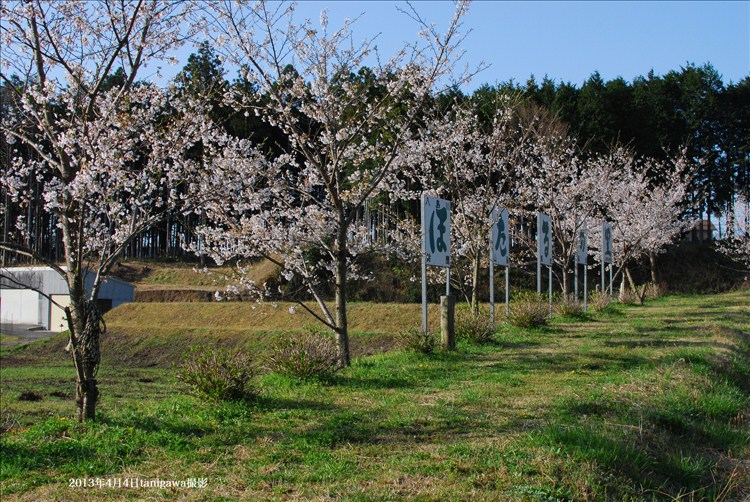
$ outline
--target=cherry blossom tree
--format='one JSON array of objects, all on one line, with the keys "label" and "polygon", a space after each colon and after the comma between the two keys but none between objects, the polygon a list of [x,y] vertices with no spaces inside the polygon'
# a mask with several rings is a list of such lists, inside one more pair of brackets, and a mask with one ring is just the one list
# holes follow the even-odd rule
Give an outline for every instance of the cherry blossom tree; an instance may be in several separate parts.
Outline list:
[{"label": "cherry blossom tree", "polygon": [[[627,280],[634,291],[636,287],[628,266],[632,261],[656,254],[692,225],[692,221],[682,218],[691,180],[691,169],[682,154],[668,161],[658,161],[646,158],[638,159],[630,149],[618,147],[598,160],[608,165],[616,175],[602,192],[605,203],[602,208],[602,216],[613,224],[614,264],[616,268],[613,280],[623,273],[623,281]],[[601,225],[592,228],[590,243],[599,243]],[[650,263],[654,268],[654,259]],[[640,296],[642,301],[644,289]]]},{"label": "cherry blossom tree", "polygon": [[[595,188],[598,173],[579,159],[576,141],[566,135],[555,134],[551,136],[535,135],[524,150],[524,162],[520,165],[519,190],[519,197],[522,207],[530,210],[526,216],[531,221],[534,212],[543,212],[550,215],[554,229],[553,237],[556,244],[553,254],[553,262],[560,267],[563,291],[568,292],[568,273],[576,248],[576,237],[596,208],[596,201],[598,192]],[[526,242],[530,249],[537,249],[533,242]]]},{"label": "cherry blossom tree", "polygon": [[[242,68],[242,77],[264,97],[260,100],[234,95],[232,105],[257,114],[288,137],[287,145],[245,145],[234,169],[223,170],[210,191],[223,187],[228,190],[220,202],[207,209],[207,217],[216,225],[203,231],[216,261],[263,256],[279,264],[285,278],[297,277],[315,298],[318,310],[299,304],[336,333],[341,365],[350,364],[347,310],[348,283],[357,272],[356,259],[368,245],[367,230],[357,219],[367,201],[384,192],[405,139],[418,127],[419,111],[451,73],[451,63],[458,57],[459,26],[467,7],[462,1],[443,35],[425,22],[414,9],[408,11],[422,29],[420,43],[406,47],[386,62],[380,58],[373,40],[354,43],[349,20],[339,29],[331,29],[325,12],[321,13],[319,27],[308,21],[294,24],[294,5],[259,2],[253,4],[225,1],[211,4],[210,38],[224,61]],[[335,281],[333,307],[328,304],[321,291],[321,281]],[[272,152],[280,147],[286,151],[282,156]]]},{"label": "cherry blossom tree", "polygon": [[[525,139],[520,136],[513,97],[497,95],[493,104],[491,123],[487,128],[476,114],[475,104],[470,101],[457,104],[447,111],[437,107],[425,119],[427,126],[419,135],[410,141],[404,161],[410,167],[407,171],[418,187],[433,195],[452,201],[451,227],[452,251],[451,279],[465,294],[474,314],[478,313],[478,293],[481,268],[488,263],[490,220],[490,213],[497,207],[514,207],[514,169]],[[406,197],[418,199],[422,192],[413,192]]]},{"label": "cherry blossom tree", "polygon": [[[580,230],[589,228],[592,218],[598,217],[603,194],[613,175],[611,166],[595,160],[586,160],[581,157],[577,141],[568,134],[567,127],[555,116],[546,110],[533,105],[526,105],[521,110],[520,127],[524,132],[524,141],[516,171],[517,182],[514,198],[525,221],[534,221],[536,212],[543,212],[551,216],[554,242],[553,263],[559,268],[563,291],[566,295],[570,291],[569,278],[577,247],[577,240]],[[530,232],[517,232],[516,237],[527,249],[536,255],[535,228]]]},{"label": "cherry blossom tree", "polygon": [[[133,238],[160,218],[168,209],[183,201],[181,186],[190,184],[188,174],[198,172],[188,152],[209,127],[197,105],[171,101],[162,89],[136,80],[144,68],[154,64],[191,34],[183,30],[188,4],[150,0],[87,2],[81,1],[53,2],[33,1],[2,3],[3,81],[10,83],[9,71],[19,76],[23,85],[14,87],[18,106],[2,120],[2,132],[12,147],[22,145],[33,150],[34,156],[16,154],[5,167],[1,182],[15,204],[22,207],[38,195],[29,190],[30,180],[42,181],[43,205],[62,233],[64,264],[50,262],[20,242],[3,239],[0,247],[52,267],[67,281],[70,305],[58,305],[66,311],[70,334],[68,347],[75,365],[77,420],[94,419],[99,392],[96,377],[100,361],[100,336],[105,326],[96,304],[100,287],[123,250]],[[86,290],[85,274],[94,273],[93,288]],[[15,226],[23,234],[26,223],[21,216]],[[1,268],[0,275],[9,276],[8,268]]]},{"label": "cherry blossom tree", "polygon": [[[638,159],[631,150],[623,147],[614,147],[611,152],[587,158],[581,157],[575,140],[568,136],[563,128],[548,126],[554,122],[540,115],[528,124],[534,131],[524,150],[524,159],[519,170],[519,202],[531,212],[540,211],[550,214],[554,227],[553,235],[556,242],[554,261],[560,267],[563,290],[567,294],[569,272],[575,256],[579,231],[584,228],[589,230],[590,250],[595,257],[599,256],[598,246],[602,221],[609,221],[614,224],[616,277],[623,274],[635,289],[628,266],[633,261],[659,252],[690,224],[682,218],[690,177],[684,157],[679,156],[668,162],[659,162],[649,159]],[[522,233],[519,237],[530,241],[526,243],[533,249],[530,236]]]}]

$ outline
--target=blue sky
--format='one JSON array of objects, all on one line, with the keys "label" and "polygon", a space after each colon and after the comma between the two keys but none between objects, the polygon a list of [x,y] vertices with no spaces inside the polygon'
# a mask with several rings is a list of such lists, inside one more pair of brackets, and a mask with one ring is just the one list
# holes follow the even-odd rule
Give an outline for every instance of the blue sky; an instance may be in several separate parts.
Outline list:
[{"label": "blue sky", "polygon": [[[710,61],[726,80],[736,81],[750,74],[750,2],[646,1],[639,2],[589,1],[485,1],[473,2],[464,26],[473,30],[465,42],[467,60],[476,62],[483,60],[492,66],[477,77],[477,83],[495,83],[509,80],[524,81],[533,73],[539,80],[546,74],[558,81],[568,81],[579,85],[597,69],[605,79],[621,76],[628,81],[653,69],[659,75],[689,62],[700,64]],[[299,13],[316,20],[320,8],[328,8],[331,23],[365,12],[354,34],[380,33],[379,46],[413,39],[415,29],[412,21],[396,11],[396,2],[366,1],[310,2],[299,3]],[[446,25],[452,11],[452,2],[423,1],[412,3],[424,17],[437,23],[438,27]]]},{"label": "blue sky", "polygon": [[[524,83],[533,73],[539,82],[546,74],[557,82],[564,81],[579,86],[596,70],[607,80],[620,76],[629,81],[652,70],[660,76],[689,62],[699,65],[710,62],[723,77],[725,83],[736,82],[750,74],[750,1],[498,1],[480,0],[472,3],[463,27],[473,30],[465,41],[466,61],[474,65],[483,61],[491,66],[479,75],[465,89],[470,90],[484,83],[492,84],[511,80]],[[318,22],[320,9],[328,9],[331,27],[339,27],[344,18],[354,18],[363,14],[354,26],[354,38],[359,40],[378,35],[377,44],[383,54],[390,55],[405,42],[414,40],[418,29],[413,21],[396,10],[399,2],[387,1],[300,1],[296,16]],[[438,28],[447,26],[454,6],[451,1],[417,1],[412,3],[425,19],[435,22]]]}]

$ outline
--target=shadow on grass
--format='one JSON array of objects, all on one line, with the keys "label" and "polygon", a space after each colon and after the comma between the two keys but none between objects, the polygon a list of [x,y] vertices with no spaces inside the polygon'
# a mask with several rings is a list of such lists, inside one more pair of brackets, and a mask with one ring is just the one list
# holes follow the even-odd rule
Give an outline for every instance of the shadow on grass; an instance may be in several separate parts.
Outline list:
[{"label": "shadow on grass", "polygon": [[162,416],[139,414],[128,414],[112,416],[99,413],[97,420],[97,424],[113,428],[119,428],[127,430],[138,430],[142,432],[150,434],[157,433],[194,438],[201,438],[215,431],[216,427],[205,421],[183,421],[176,415]]},{"label": "shadow on grass", "polygon": [[369,389],[373,390],[386,389],[412,389],[418,386],[415,381],[403,377],[392,375],[384,375],[380,377],[375,376],[341,375],[334,375],[328,379],[328,383],[341,387],[357,389]]},{"label": "shadow on grass", "polygon": [[[729,450],[743,447],[742,432],[709,419],[691,416],[674,406],[646,412],[640,417],[634,417],[616,403],[598,401],[576,402],[560,410],[562,416],[573,416],[574,420],[567,418],[563,422],[549,425],[536,436],[541,443],[561,449],[576,461],[592,463],[607,471],[629,479],[633,486],[640,486],[644,492],[661,492],[670,499],[689,491],[694,493],[695,500],[712,499],[732,482],[732,469],[726,465],[731,457],[724,457]],[[624,494],[612,493],[613,498]]]},{"label": "shadow on grass", "polygon": [[[623,397],[616,391],[611,394],[568,399],[552,410],[554,417],[535,438],[543,444],[558,448],[577,461],[593,463],[604,470],[628,478],[633,486],[639,486],[643,496],[672,499],[690,493],[692,500],[712,500],[721,496],[729,500],[739,500],[750,491],[750,478],[745,475],[737,481],[736,468],[742,473],[742,460],[737,454],[750,448],[750,435],[746,426],[746,415],[750,399],[750,354],[734,347],[734,358],[720,357],[703,347],[717,347],[715,343],[655,341],[643,344],[639,342],[636,346],[678,348],[651,363],[660,367],[678,362],[697,367],[693,370],[709,378],[712,383],[699,387],[677,380],[658,392]],[[628,342],[607,344],[630,347]],[[628,494],[611,493],[615,499]]]},{"label": "shadow on grass", "polygon": [[714,310],[713,309],[707,312],[698,310],[696,311],[688,311],[684,313],[684,318],[698,318],[702,320],[721,321],[728,319],[726,318],[750,320],[750,311],[738,311]]},{"label": "shadow on grass", "polygon": [[499,340],[493,340],[487,344],[487,345],[510,350],[526,350],[535,349],[539,348],[544,345],[541,341],[513,342]]},{"label": "shadow on grass", "polygon": [[605,341],[603,346],[610,347],[625,347],[633,349],[636,348],[674,348],[685,347],[689,348],[704,347],[709,347],[724,348],[732,350],[738,350],[737,347],[731,344],[726,344],[718,342],[710,342],[690,341],[674,339],[672,340],[629,340]]},{"label": "shadow on grass", "polygon": [[308,446],[327,448],[335,448],[343,445],[362,444],[366,445],[385,444],[403,444],[434,443],[442,440],[454,442],[475,432],[471,418],[462,411],[460,407],[445,406],[432,408],[432,416],[392,416],[388,410],[369,411],[364,413],[343,410],[320,422],[315,426],[286,436],[291,443],[300,442]]},{"label": "shadow on grass", "polygon": [[[19,482],[23,482],[27,472],[36,470],[55,469],[64,464],[66,473],[77,472],[76,468],[84,461],[88,464],[88,469],[82,469],[78,472],[94,475],[104,473],[115,465],[120,463],[113,459],[109,461],[101,455],[97,449],[88,445],[72,441],[68,441],[32,444],[26,443],[7,442],[3,441],[0,445],[0,464],[3,474],[3,482],[15,476]],[[14,472],[21,475],[13,476]]]},{"label": "shadow on grass", "polygon": [[270,412],[280,410],[291,410],[298,411],[302,410],[317,411],[324,411],[333,412],[339,408],[325,402],[301,399],[286,399],[264,396],[254,401],[248,403],[248,409],[255,411]]},{"label": "shadow on grass", "polygon": [[461,350],[449,351],[437,350],[429,354],[424,354],[413,352],[403,352],[395,356],[399,359],[391,359],[387,361],[358,360],[353,366],[346,371],[334,374],[325,381],[328,384],[346,388],[380,390],[386,389],[401,390],[411,390],[435,384],[449,378],[449,374],[452,369],[459,368],[476,360],[477,354],[472,351],[476,346],[467,345]]},{"label": "shadow on grass", "polygon": [[589,352],[583,353],[572,351],[558,351],[551,353],[537,353],[533,352],[509,354],[504,361],[486,365],[485,368],[494,368],[506,371],[531,372],[537,370],[544,370],[563,373],[581,369],[594,370],[604,369],[608,371],[617,370],[628,370],[643,366],[651,366],[652,362],[647,357],[635,354],[614,355],[603,352]]},{"label": "shadow on grass", "polygon": [[671,325],[671,326],[654,327],[652,326],[642,326],[634,327],[633,330],[635,334],[652,338],[658,337],[667,338],[680,338],[685,336],[695,329],[694,327],[686,326]]},{"label": "shadow on grass", "polygon": [[625,307],[621,305],[617,305],[613,304],[606,310],[599,312],[594,311],[595,320],[604,320],[619,319],[626,316],[626,308],[634,308],[634,306]]},{"label": "shadow on grass", "polygon": [[106,425],[106,421],[83,424],[68,420],[50,419],[31,428],[24,437],[11,439],[5,438],[0,443],[0,456],[4,482],[14,478],[15,482],[5,486],[20,485],[21,490],[33,471],[57,470],[61,475],[96,475],[119,470],[124,465],[132,465],[141,461],[142,451],[146,444],[143,437],[133,433],[133,429],[117,428]]},{"label": "shadow on grass", "polygon": [[[715,377],[719,381],[727,381],[741,389],[745,394],[750,396],[750,334],[736,330],[728,330],[725,334],[736,341],[736,343],[680,340],[653,340],[649,341],[635,340],[626,340],[605,342],[605,346],[611,347],[644,348],[671,348],[675,350],[660,357],[658,361],[662,364],[669,364],[681,361],[705,366]],[[721,349],[727,352],[723,355],[707,349]]]}]

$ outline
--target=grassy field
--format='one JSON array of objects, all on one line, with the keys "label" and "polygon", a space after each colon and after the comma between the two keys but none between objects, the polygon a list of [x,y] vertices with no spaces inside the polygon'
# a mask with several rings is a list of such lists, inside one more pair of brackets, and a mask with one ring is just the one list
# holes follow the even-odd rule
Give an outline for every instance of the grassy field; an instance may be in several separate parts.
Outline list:
[{"label": "grassy field", "polygon": [[[113,311],[107,319],[113,333],[103,343],[105,362],[99,376],[102,398],[96,423],[78,424],[71,420],[73,409],[70,363],[59,351],[60,339],[2,352],[0,408],[5,431],[0,442],[0,485],[3,500],[201,499],[210,500],[264,499],[429,500],[746,500],[750,495],[750,291],[713,296],[667,297],[640,307],[625,307],[581,321],[559,319],[540,331],[499,326],[494,344],[477,346],[460,341],[458,352],[427,355],[396,351],[362,357],[327,381],[299,381],[271,373],[261,376],[262,396],[258,401],[214,404],[192,396],[176,382],[169,361],[195,341],[240,346],[259,354],[270,328],[298,330],[272,312],[259,316],[233,304],[192,306],[173,305],[153,322],[142,305]],[[366,348],[400,323],[412,324],[414,306],[361,305],[361,321],[352,342]],[[206,479],[206,488],[126,487],[122,483]]]}]

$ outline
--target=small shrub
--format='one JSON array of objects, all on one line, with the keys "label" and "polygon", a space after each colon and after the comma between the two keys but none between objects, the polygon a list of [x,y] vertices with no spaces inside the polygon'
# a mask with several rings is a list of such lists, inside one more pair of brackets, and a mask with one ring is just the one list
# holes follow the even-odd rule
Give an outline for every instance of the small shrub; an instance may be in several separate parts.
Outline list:
[{"label": "small shrub", "polygon": [[493,339],[495,332],[495,325],[486,317],[482,313],[474,314],[467,310],[462,309],[456,312],[455,327],[456,339],[465,339],[477,344],[485,344],[489,342]]},{"label": "small shrub", "polygon": [[618,296],[618,302],[625,305],[635,305],[639,303],[639,298],[636,292],[635,292],[630,289],[623,289]]},{"label": "small shrub", "polygon": [[272,346],[269,361],[271,369],[283,374],[300,378],[307,378],[316,377],[320,378],[329,376],[340,368],[338,357],[338,347],[333,337],[322,329],[315,327],[308,327],[305,332],[298,334],[284,334],[278,337]]},{"label": "small shrub", "polygon": [[534,328],[546,325],[549,313],[549,306],[547,301],[543,297],[536,293],[530,292],[521,292],[514,297],[509,306],[509,315],[508,319],[511,324],[518,327],[527,328]]},{"label": "small shrub", "polygon": [[218,348],[208,348],[204,346],[196,346],[183,356],[176,375],[177,379],[192,387],[195,393],[215,400],[233,400],[250,399],[257,396],[257,391],[251,383],[257,372],[250,359],[246,354]]},{"label": "small shrub", "polygon": [[431,354],[435,349],[439,340],[435,333],[430,331],[424,332],[419,327],[411,327],[406,330],[398,333],[396,337],[397,344],[404,349],[426,354]]},{"label": "small shrub", "polygon": [[555,312],[562,317],[575,318],[580,319],[585,317],[583,303],[579,301],[571,295],[567,295],[557,299],[553,307]]},{"label": "small shrub", "polygon": [[588,304],[590,308],[597,312],[606,312],[610,310],[611,306],[611,300],[608,291],[596,291],[590,295],[589,299]]}]

